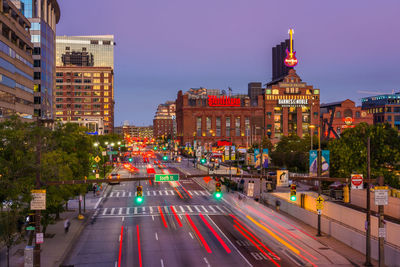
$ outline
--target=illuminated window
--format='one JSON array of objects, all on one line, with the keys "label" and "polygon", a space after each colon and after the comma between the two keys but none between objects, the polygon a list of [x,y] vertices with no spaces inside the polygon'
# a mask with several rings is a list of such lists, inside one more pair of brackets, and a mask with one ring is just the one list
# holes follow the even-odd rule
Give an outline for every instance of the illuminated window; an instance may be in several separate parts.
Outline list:
[{"label": "illuminated window", "polygon": [[108,92],[104,92],[104,96],[109,96],[109,93]]},{"label": "illuminated window", "polygon": [[104,115],[109,115],[109,111],[104,111]]},{"label": "illuminated window", "polygon": [[109,83],[109,80],[108,79],[104,79],[104,83]]},{"label": "illuminated window", "polygon": [[100,83],[100,79],[93,79],[93,83]]},{"label": "illuminated window", "polygon": [[84,73],[84,77],[91,77],[91,73]]},{"label": "illuminated window", "polygon": [[109,109],[109,104],[105,104],[104,107],[104,109]]},{"label": "illuminated window", "polygon": [[93,77],[100,77],[100,73],[95,73],[94,72]]},{"label": "illuminated window", "polygon": [[100,90],[100,86],[99,85],[95,85],[94,87],[93,85],[93,90]]},{"label": "illuminated window", "polygon": [[277,89],[273,89],[272,92],[272,94],[277,95],[279,94],[279,90]]},{"label": "illuminated window", "polygon": [[319,94],[319,90],[317,88],[315,91],[314,89],[314,94]]},{"label": "illuminated window", "polygon": [[226,136],[230,136],[230,117],[226,117]]},{"label": "illuminated window", "polygon": [[109,102],[109,99],[108,98],[104,98],[104,102]]},{"label": "illuminated window", "polygon": [[266,89],[266,94],[271,94],[271,89]]},{"label": "illuminated window", "polygon": [[104,73],[104,77],[108,77],[110,75],[108,73]]},{"label": "illuminated window", "polygon": [[108,85],[104,85],[104,90],[108,90],[109,88],[109,86]]},{"label": "illuminated window", "polygon": [[91,115],[91,112],[84,112],[84,115]]},{"label": "illuminated window", "polygon": [[109,121],[109,117],[104,117],[105,122],[106,121]]},{"label": "illuminated window", "polygon": [[93,96],[100,96],[101,95],[100,92],[93,92]]},{"label": "illuminated window", "polygon": [[56,111],[56,115],[63,115],[63,112],[62,111],[58,111],[57,113]]}]

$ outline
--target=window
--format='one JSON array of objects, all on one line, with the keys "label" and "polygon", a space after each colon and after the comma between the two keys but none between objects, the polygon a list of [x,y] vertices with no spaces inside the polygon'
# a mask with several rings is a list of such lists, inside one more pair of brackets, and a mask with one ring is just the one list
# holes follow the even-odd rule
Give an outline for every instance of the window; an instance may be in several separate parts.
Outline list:
[{"label": "window", "polygon": [[103,76],[105,77],[109,77],[109,74],[108,73],[104,73]]},{"label": "window", "polygon": [[91,83],[91,80],[89,79],[84,79],[84,83]]},{"label": "window", "polygon": [[211,136],[212,135],[211,124],[211,117],[206,117],[206,126],[207,136]]},{"label": "window", "polygon": [[314,94],[316,95],[319,94],[319,89],[315,89],[317,90],[314,90]]},{"label": "window", "polygon": [[62,104],[58,104],[57,103],[56,108],[63,108],[63,105]]},{"label": "window", "polygon": [[91,99],[89,98],[84,98],[84,102],[86,103],[90,103],[91,101]]},{"label": "window", "polygon": [[100,86],[96,85],[94,87],[93,85],[93,90],[100,90]]},{"label": "window", "polygon": [[31,35],[31,42],[34,43],[40,43],[40,35]]},{"label": "window", "polygon": [[105,110],[107,111],[104,111],[104,115],[109,115],[109,111]]},{"label": "window", "polygon": [[91,115],[91,112],[84,112],[84,115]]},{"label": "window", "polygon": [[90,40],[90,44],[95,45],[99,44],[99,41],[97,40]]},{"label": "window", "polygon": [[89,90],[93,87],[90,86],[84,86],[84,89]]},{"label": "window", "polygon": [[63,98],[56,98],[56,102],[62,102]]},{"label": "window", "polygon": [[219,137],[221,136],[221,117],[216,117],[216,136]]},{"label": "window", "polygon": [[109,102],[109,98],[104,98],[104,102],[106,103]]},{"label": "window", "polygon": [[104,109],[109,109],[109,104],[105,104],[104,107]]},{"label": "window", "polygon": [[77,83],[82,83],[82,79],[75,79],[74,82]]},{"label": "window", "polygon": [[100,99],[98,98],[93,98],[93,100],[92,98],[93,102],[100,102]]},{"label": "window", "polygon": [[196,134],[197,136],[201,136],[201,129],[202,119],[201,117],[197,117],[196,120]]},{"label": "window", "polygon": [[104,96],[109,96],[109,93],[108,92],[104,92]]},{"label": "window", "polygon": [[93,79],[93,83],[100,83],[100,79]]},{"label": "window", "polygon": [[387,116],[387,121],[391,122],[392,121],[392,117],[390,116],[391,115]]},{"label": "window", "polygon": [[249,117],[245,117],[245,136],[249,136],[250,134],[250,119]]},{"label": "window", "polygon": [[93,92],[93,96],[101,96],[100,92]]},{"label": "window", "polygon": [[336,118],[341,118],[341,112],[339,111],[337,112],[336,113]]},{"label": "window", "polygon": [[273,89],[272,92],[272,94],[277,95],[279,94],[279,90],[277,89]]},{"label": "window", "polygon": [[63,111],[58,111],[57,110],[56,115],[63,115]]},{"label": "window", "polygon": [[104,90],[108,90],[109,88],[109,86],[108,85],[104,85],[103,89],[104,87]]},{"label": "window", "polygon": [[103,45],[111,45],[111,41],[103,41]]},{"label": "window", "polygon": [[266,94],[271,94],[271,89],[266,89],[265,93],[266,91]]},{"label": "window", "polygon": [[104,79],[104,83],[109,83],[109,80],[108,79]]},{"label": "window", "polygon": [[360,118],[360,113],[361,112],[357,111],[356,111],[355,115],[356,113],[356,118]]},{"label": "window", "polygon": [[241,134],[240,129],[241,131],[240,126],[241,126],[240,119],[241,119],[240,117],[236,117],[235,126],[235,134],[236,136],[240,136]]},{"label": "window", "polygon": [[74,106],[75,108],[79,108],[79,110],[82,106],[79,104],[75,104]]},{"label": "window", "polygon": [[34,72],[34,79],[36,80],[40,80],[41,78],[41,72]]},{"label": "window", "polygon": [[41,65],[41,61],[39,60],[34,60],[34,67],[40,67]]},{"label": "window", "polygon": [[83,94],[80,92],[74,92],[74,95],[77,96],[81,96]]},{"label": "window", "polygon": [[267,118],[271,118],[271,114],[272,116],[271,112],[267,112]]},{"label": "window", "polygon": [[62,96],[63,94],[63,92],[61,91],[57,91],[56,94],[58,96]]},{"label": "window", "polygon": [[41,104],[41,97],[39,97],[35,96],[34,99],[34,104]]},{"label": "window", "polygon": [[33,51],[33,55],[40,55],[40,50],[41,52],[40,47],[34,47]]},{"label": "window", "polygon": [[400,113],[400,107],[394,107],[393,110],[394,113]]},{"label": "window", "polygon": [[229,137],[230,135],[230,128],[231,124],[230,123],[230,117],[226,117],[225,121],[226,123],[226,136]]},{"label": "window", "polygon": [[84,73],[84,77],[91,77],[91,73]]},{"label": "window", "polygon": [[100,73],[95,73],[94,72],[93,77],[100,77]]},{"label": "window", "polygon": [[39,84],[34,84],[34,92],[41,92],[41,85]]}]

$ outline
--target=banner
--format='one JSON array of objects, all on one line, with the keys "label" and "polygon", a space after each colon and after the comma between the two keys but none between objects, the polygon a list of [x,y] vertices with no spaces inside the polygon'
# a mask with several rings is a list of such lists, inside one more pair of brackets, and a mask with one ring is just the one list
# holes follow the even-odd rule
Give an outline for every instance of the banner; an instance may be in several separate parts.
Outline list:
[{"label": "banner", "polygon": [[[235,156],[236,152],[235,154],[236,151],[235,146],[230,146],[232,147],[226,146],[225,147],[225,162],[226,160],[230,160],[234,161],[235,160]],[[229,150],[231,150],[230,153],[231,151],[231,155],[229,158]]]},{"label": "banner", "polygon": [[264,169],[268,168],[269,158],[268,153],[268,149],[263,149],[263,156],[262,154],[263,162],[263,168],[266,168]]},{"label": "banner", "polygon": [[254,164],[255,168],[259,168],[261,164],[260,161],[260,150],[258,149],[254,149]]},{"label": "banner", "polygon": [[321,159],[322,165],[321,172],[321,176],[325,177],[329,177],[329,173],[330,159],[330,151],[328,150],[322,150],[321,152],[322,161]]},{"label": "banner", "polygon": [[[324,177],[329,177],[330,154],[330,150],[322,150],[321,153],[321,176]],[[309,155],[309,175],[312,177],[316,177],[318,172],[318,163],[317,159],[318,155],[318,151],[316,150],[310,150]]]},{"label": "banner", "polygon": [[309,153],[309,176],[314,177],[318,176],[317,175],[317,154],[318,156],[317,150],[310,150]]}]

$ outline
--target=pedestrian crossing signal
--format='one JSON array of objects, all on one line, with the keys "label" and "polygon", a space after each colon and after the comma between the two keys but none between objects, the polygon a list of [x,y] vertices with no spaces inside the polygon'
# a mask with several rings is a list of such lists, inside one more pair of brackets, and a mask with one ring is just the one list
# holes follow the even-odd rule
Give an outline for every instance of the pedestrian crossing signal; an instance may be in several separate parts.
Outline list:
[{"label": "pedestrian crossing signal", "polygon": [[296,191],[296,185],[294,184],[292,184],[290,188],[290,199],[291,201],[295,201],[297,200]]}]

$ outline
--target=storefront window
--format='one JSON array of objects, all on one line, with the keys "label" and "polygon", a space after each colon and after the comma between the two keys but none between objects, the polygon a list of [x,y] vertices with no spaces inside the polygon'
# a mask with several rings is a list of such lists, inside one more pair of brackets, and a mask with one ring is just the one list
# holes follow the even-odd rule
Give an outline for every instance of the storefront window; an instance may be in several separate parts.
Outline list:
[{"label": "storefront window", "polygon": [[196,130],[197,136],[201,136],[201,129],[202,119],[201,117],[197,117],[196,122]]},{"label": "storefront window", "polygon": [[210,117],[206,117],[206,124],[207,136],[211,136],[212,135],[211,128],[211,119]]},{"label": "storefront window", "polygon": [[219,137],[221,136],[221,117],[216,117],[216,136]]},{"label": "storefront window", "polygon": [[226,136],[229,137],[230,135],[230,117],[227,117],[226,120]]},{"label": "storefront window", "polygon": [[240,136],[240,117],[236,117],[235,128],[235,134],[236,136]]}]

